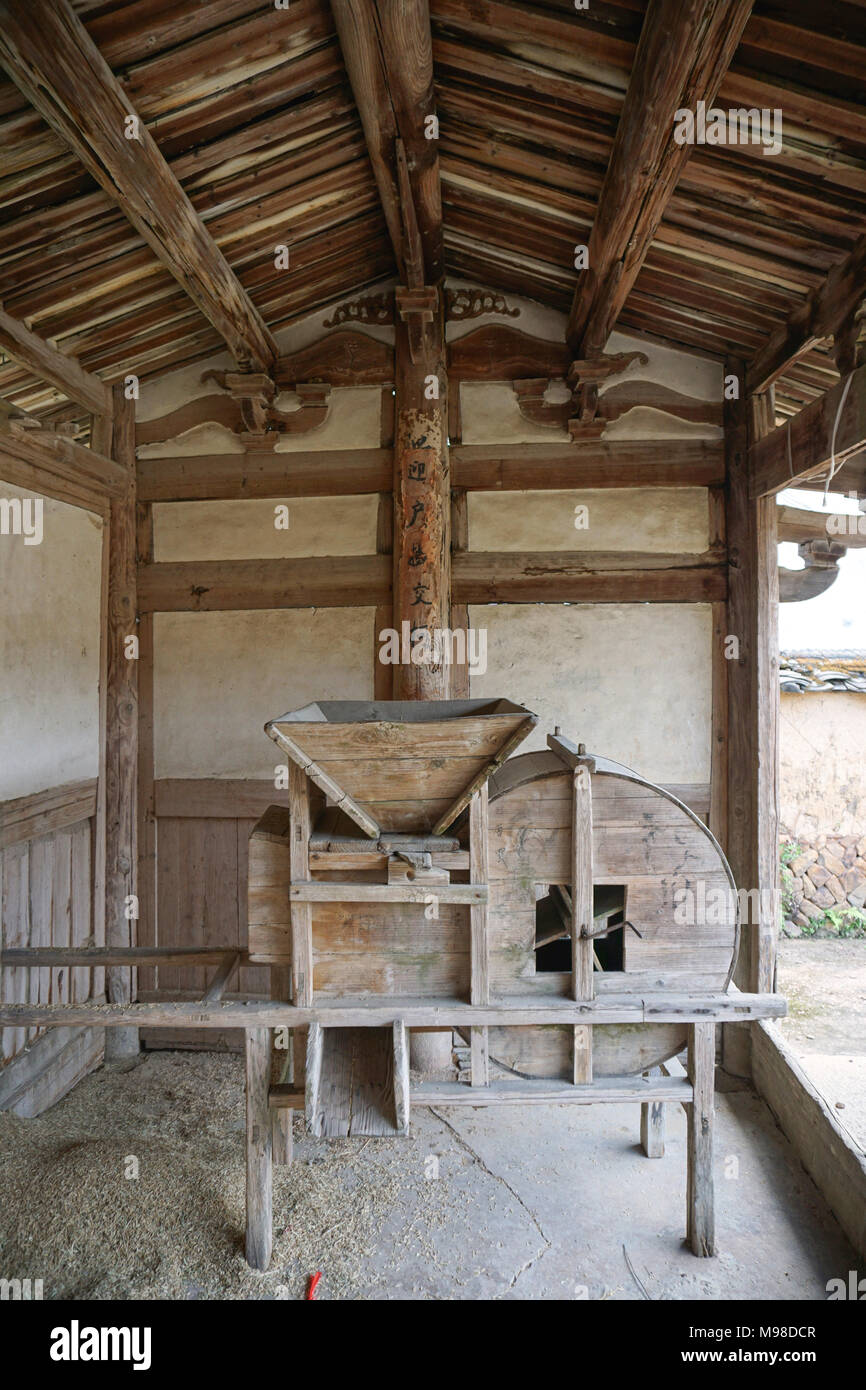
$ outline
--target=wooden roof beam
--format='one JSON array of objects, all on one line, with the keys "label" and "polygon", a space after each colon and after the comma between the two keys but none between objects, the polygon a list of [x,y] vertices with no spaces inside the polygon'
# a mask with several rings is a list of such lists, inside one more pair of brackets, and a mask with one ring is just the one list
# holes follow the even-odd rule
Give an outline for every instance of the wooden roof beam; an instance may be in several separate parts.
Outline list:
[{"label": "wooden roof beam", "polygon": [[[769,495],[807,482],[822,483],[834,457],[837,468],[855,455],[866,451],[866,365],[863,365],[784,424],[758,440],[749,450],[750,497],[755,498]],[[832,490],[842,490],[841,476]]]},{"label": "wooden roof beam", "polygon": [[846,258],[831,269],[820,288],[811,292],[806,299],[771,336],[746,367],[746,386],[748,395],[762,392],[792,364],[823,339],[838,335],[866,297],[866,233],[858,239]]},{"label": "wooden roof beam", "polygon": [[111,388],[94,375],[81,367],[77,360],[62,353],[45,340],[0,308],[0,348],[12,358],[32,372],[41,380],[49,383],[73,401],[81,405],[94,414],[111,417],[113,413],[113,397]]},{"label": "wooden roof beam", "polygon": [[0,62],[30,103],[71,148],[97,182],[119,204],[164,266],[171,272],[224,339],[239,365],[266,371],[277,353],[276,343],[243,287],[196,213],[144,123],[136,114],[120,85],[67,0],[1,0],[0,5]]},{"label": "wooden roof beam", "polygon": [[577,357],[601,353],[629,295],[692,147],[674,141],[675,113],[682,108],[694,110],[699,99],[712,103],[730,64],[751,11],[753,0],[649,0],[628,86],[589,241],[588,265],[575,293],[568,325],[568,341]]},{"label": "wooden roof beam", "polygon": [[[418,276],[412,263],[418,258],[413,244],[415,223],[420,240],[423,263],[423,282],[429,286],[440,282],[444,272],[441,195],[437,138],[428,138],[428,117],[435,116],[432,46],[428,0],[331,0],[331,6],[349,79],[361,119],[373,171],[402,283],[411,287]],[[412,207],[406,207],[407,191],[398,164],[404,156]]]}]

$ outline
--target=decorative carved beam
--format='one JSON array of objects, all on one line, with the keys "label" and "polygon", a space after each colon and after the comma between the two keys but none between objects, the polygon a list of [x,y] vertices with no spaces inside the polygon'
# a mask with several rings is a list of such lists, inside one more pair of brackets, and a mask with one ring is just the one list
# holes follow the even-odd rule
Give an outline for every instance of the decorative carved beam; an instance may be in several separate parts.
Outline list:
[{"label": "decorative carved beam", "polygon": [[750,13],[753,0],[650,0],[643,22],[630,79],[589,242],[589,264],[574,296],[567,336],[577,355],[590,356],[602,350],[636,279],[692,147],[674,141],[675,113],[680,108],[694,109],[698,100],[713,101],[729,66]]},{"label": "decorative carved beam", "polygon": [[237,277],[205,228],[146,127],[134,111],[124,91],[67,0],[0,0],[0,61],[24,95],[67,144],[109,196],[115,200],[161,260],[224,339],[239,363],[261,370],[269,367],[278,350],[274,340]]},{"label": "decorative carved beam", "polygon": [[[330,0],[347,72],[363,127],[370,159],[401,280],[409,287],[438,284],[443,274],[442,212],[437,139],[432,137],[428,118],[435,116],[432,47],[428,0]],[[412,229],[417,224],[421,265]],[[405,164],[402,175],[398,141],[402,147]]]}]

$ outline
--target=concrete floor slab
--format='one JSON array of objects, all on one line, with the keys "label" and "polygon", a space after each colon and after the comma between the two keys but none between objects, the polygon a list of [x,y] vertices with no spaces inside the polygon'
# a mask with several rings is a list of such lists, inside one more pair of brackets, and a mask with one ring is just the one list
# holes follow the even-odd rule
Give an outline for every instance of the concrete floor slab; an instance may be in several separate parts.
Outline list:
[{"label": "concrete floor slab", "polygon": [[763,1103],[746,1090],[719,1095],[716,1156],[719,1257],[700,1261],[685,1248],[685,1130],[682,1110],[669,1106],[666,1157],[648,1161],[638,1147],[638,1106],[415,1111],[411,1138],[327,1141],[296,1135],[296,1163],[276,1173],[274,1262],[265,1276],[249,1270],[243,1258],[243,1084],[241,1060],[231,1055],[154,1053],[131,1072],[100,1070],[49,1113],[31,1121],[0,1113],[0,1275],[44,1278],[46,1298],[300,1298],[313,1271],[322,1271],[319,1299],[825,1299],[827,1280],[857,1268],[853,1253]]}]

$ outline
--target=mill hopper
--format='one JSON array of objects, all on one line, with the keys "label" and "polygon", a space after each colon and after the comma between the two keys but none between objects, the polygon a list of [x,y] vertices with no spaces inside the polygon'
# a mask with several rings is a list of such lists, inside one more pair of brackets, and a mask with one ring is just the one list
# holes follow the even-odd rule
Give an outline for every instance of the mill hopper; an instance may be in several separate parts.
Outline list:
[{"label": "mill hopper", "polygon": [[324,701],[311,704],[267,722],[265,731],[328,797],[368,836],[377,837],[385,831],[407,834],[440,834],[453,823],[476,791],[532,730],[537,718],[523,707],[506,699],[421,702],[368,701]]}]

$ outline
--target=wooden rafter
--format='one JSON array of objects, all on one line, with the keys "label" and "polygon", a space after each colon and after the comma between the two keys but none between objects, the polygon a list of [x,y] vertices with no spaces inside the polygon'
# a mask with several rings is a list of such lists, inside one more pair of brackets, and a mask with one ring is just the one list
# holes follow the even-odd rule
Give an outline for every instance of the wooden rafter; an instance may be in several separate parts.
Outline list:
[{"label": "wooden rafter", "polygon": [[223,255],[204,226],[150,134],[67,0],[4,0],[0,5],[0,61],[23,94],[76,154],[91,175],[123,209],[165,267],[171,272],[224,339],[239,363],[264,371],[276,355],[276,344],[258,312]]},{"label": "wooden rafter", "polygon": [[72,400],[82,405],[93,413],[110,416],[113,408],[111,389],[96,376],[82,368],[76,360],[61,353],[47,341],[31,331],[27,326],[0,308],[0,348],[12,358],[55,387]]},{"label": "wooden rafter", "polygon": [[674,141],[675,113],[680,108],[694,109],[699,99],[711,104],[726,73],[752,8],[752,0],[650,0],[643,24],[632,71],[590,237],[588,269],[583,273],[572,304],[567,337],[577,356],[602,351],[638,275],[692,146]]},{"label": "wooden rafter", "polygon": [[821,340],[838,334],[866,297],[866,233],[858,239],[847,258],[831,269],[820,288],[810,293],[805,300],[769,338],[747,366],[746,382],[748,394],[760,392],[775,381],[783,372]]},{"label": "wooden rafter", "polygon": [[[428,0],[330,0],[347,72],[358,108],[388,230],[403,284],[411,284],[410,268],[420,253],[425,284],[436,284],[443,275],[442,209],[439,173],[438,141],[424,128],[428,117],[435,115],[432,49]],[[415,223],[421,247],[413,245]],[[404,178],[400,179],[405,155]],[[411,208],[405,205],[411,194]]]}]

